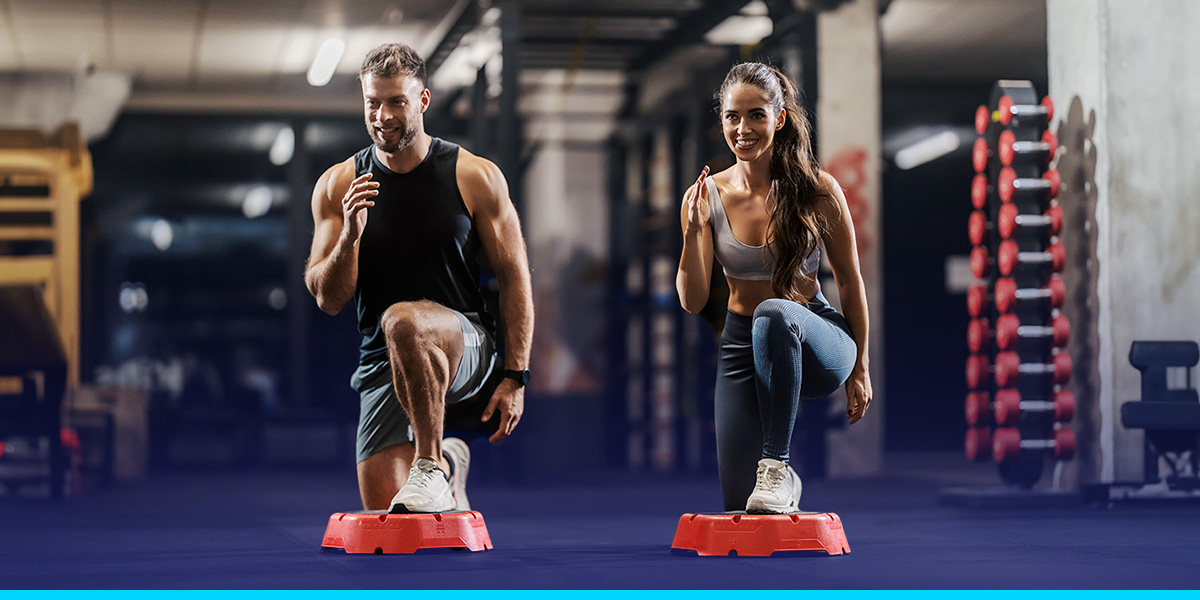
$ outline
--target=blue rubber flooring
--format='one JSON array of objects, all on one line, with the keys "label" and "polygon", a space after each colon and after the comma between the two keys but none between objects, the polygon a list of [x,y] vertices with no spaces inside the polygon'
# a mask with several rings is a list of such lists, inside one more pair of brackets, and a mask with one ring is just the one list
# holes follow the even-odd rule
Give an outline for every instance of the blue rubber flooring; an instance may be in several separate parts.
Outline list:
[{"label": "blue rubber flooring", "polygon": [[444,552],[410,555],[353,555],[319,550],[328,515],[360,508],[353,473],[345,470],[202,472],[157,474],[148,482],[99,490],[61,502],[0,497],[0,589],[130,588],[209,589],[476,589],[651,589],[666,588],[737,589],[1200,588],[1200,510],[1193,506],[1118,505],[1107,509],[1088,507],[977,510],[938,506],[938,490],[948,484],[965,483],[918,464],[885,478],[807,482],[802,509],[840,514],[852,552],[844,556],[708,557],[672,554],[668,549],[680,514],[719,510],[716,474],[655,476],[648,474],[599,473],[569,485],[471,485],[471,504],[484,514],[495,549],[487,552]]}]

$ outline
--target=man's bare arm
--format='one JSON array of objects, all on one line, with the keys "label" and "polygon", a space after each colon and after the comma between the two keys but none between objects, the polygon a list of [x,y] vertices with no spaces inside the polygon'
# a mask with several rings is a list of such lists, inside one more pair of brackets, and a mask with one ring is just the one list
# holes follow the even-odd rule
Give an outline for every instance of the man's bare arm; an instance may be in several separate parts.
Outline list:
[{"label": "man's bare arm", "polygon": [[517,213],[509,197],[507,182],[497,166],[491,162],[463,151],[458,167],[458,181],[481,241],[482,248],[496,274],[500,289],[501,317],[505,327],[505,361],[507,369],[524,370],[529,366],[534,314],[530,276],[526,247]]},{"label": "man's bare arm", "polygon": [[366,220],[366,208],[372,206],[377,184],[369,181],[369,174],[353,180],[353,162],[348,160],[332,167],[323,174],[314,188],[312,200],[312,209],[315,225],[313,243],[305,273],[305,283],[321,310],[335,316],[353,296],[357,283],[358,245]]}]

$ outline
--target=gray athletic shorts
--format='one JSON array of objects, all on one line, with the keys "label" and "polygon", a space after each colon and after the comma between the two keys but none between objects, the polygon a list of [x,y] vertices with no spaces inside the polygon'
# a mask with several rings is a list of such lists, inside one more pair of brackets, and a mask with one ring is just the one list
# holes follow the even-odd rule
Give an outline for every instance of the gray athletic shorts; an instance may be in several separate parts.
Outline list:
[{"label": "gray athletic shorts", "polygon": [[[350,384],[360,395],[360,419],[357,438],[357,461],[362,461],[389,446],[414,441],[410,422],[396,398],[390,363],[385,361],[359,366],[352,376]],[[479,322],[451,309],[459,319],[463,337],[464,351],[445,401],[452,404],[474,396],[488,380],[497,363],[494,341]]]}]

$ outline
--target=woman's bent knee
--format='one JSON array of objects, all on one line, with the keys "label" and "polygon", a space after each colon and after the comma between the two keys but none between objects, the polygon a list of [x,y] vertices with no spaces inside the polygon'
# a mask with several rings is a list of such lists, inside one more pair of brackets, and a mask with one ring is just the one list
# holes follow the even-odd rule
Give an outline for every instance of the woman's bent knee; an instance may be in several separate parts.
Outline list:
[{"label": "woman's bent knee", "polygon": [[787,300],[776,298],[770,298],[760,303],[755,309],[753,316],[756,319],[764,317],[772,319],[787,319],[789,311],[789,304],[794,304]]},{"label": "woman's bent knee", "polygon": [[755,336],[764,335],[782,335],[801,336],[801,324],[808,309],[794,302],[787,300],[773,298],[764,301],[755,308],[753,320],[753,331]]}]

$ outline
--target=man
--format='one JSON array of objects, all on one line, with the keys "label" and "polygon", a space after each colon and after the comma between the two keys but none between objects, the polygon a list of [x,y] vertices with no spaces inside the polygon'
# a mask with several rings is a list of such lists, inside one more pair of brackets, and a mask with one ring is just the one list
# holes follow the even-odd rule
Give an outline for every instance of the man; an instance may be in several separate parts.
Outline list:
[{"label": "man", "polygon": [[[506,180],[495,164],[424,132],[423,114],[430,104],[424,60],[405,44],[384,44],[368,53],[360,70],[366,126],[374,143],[326,171],[316,184],[311,202],[316,229],[304,280],[322,310],[335,315],[353,297],[356,302],[361,333],[360,364],[351,381],[361,396],[357,473],[364,509],[398,512],[440,512],[470,509],[464,492],[470,454],[464,441],[442,437],[446,405],[468,400],[483,390],[496,368],[506,372],[482,412],[481,423],[499,414],[498,430],[489,438],[494,444],[512,433],[523,413],[523,387],[527,382],[533,315],[529,268],[518,216],[508,196]],[[506,328],[504,365],[496,364],[494,318],[487,313],[479,284],[478,252],[484,252],[500,284],[500,311]]]}]

